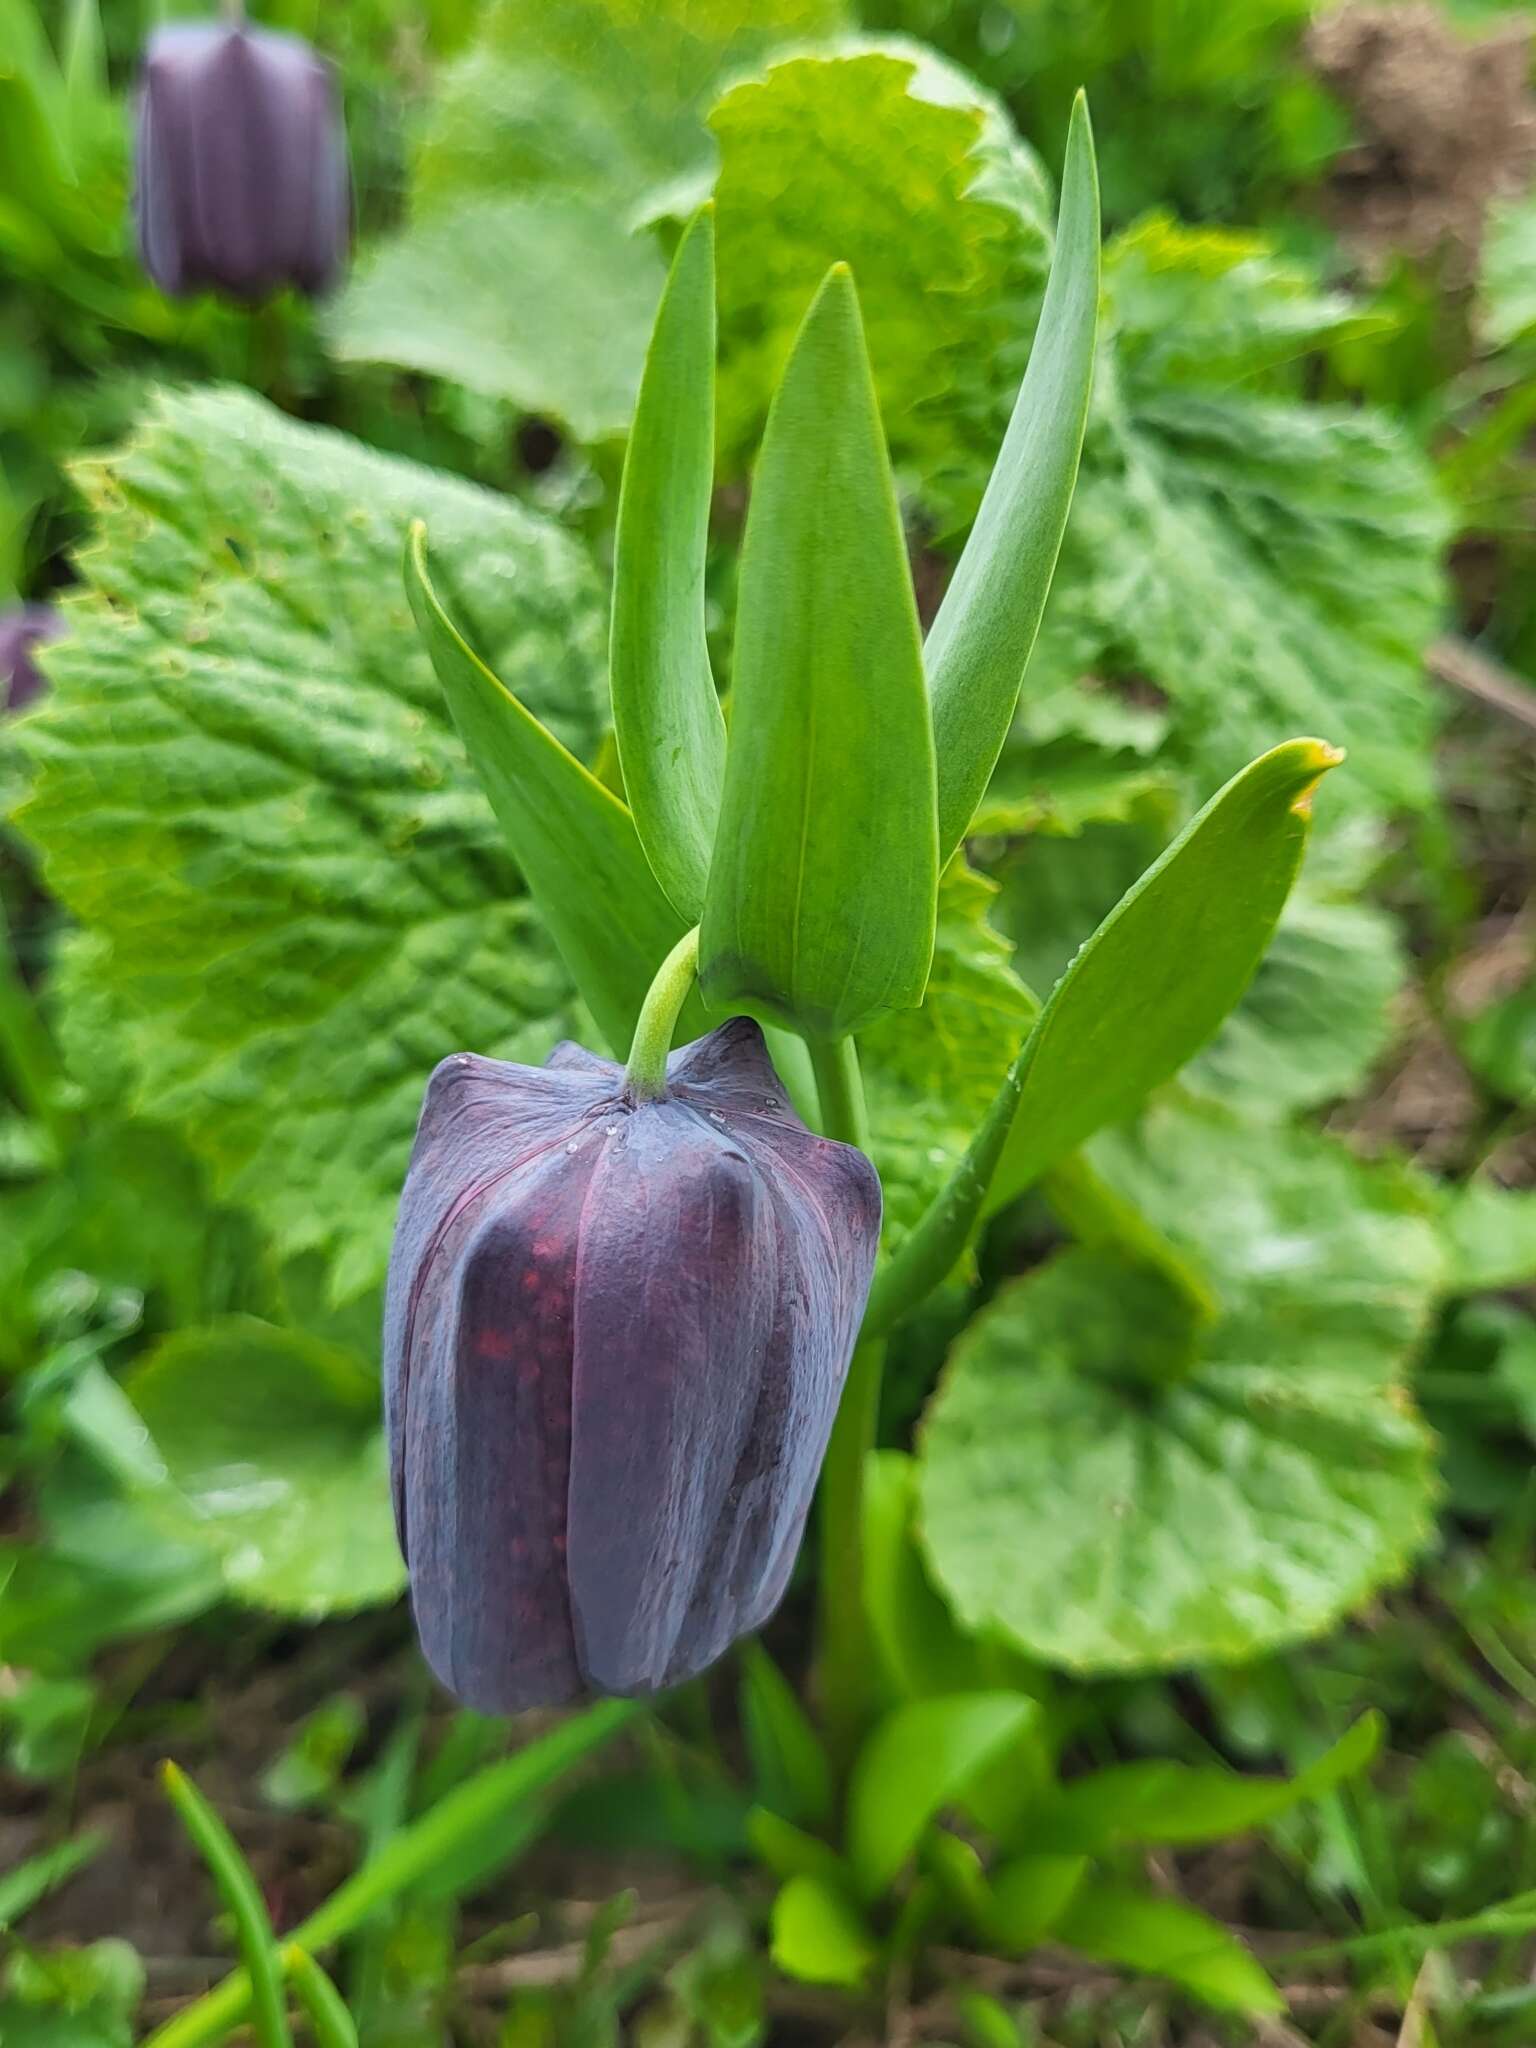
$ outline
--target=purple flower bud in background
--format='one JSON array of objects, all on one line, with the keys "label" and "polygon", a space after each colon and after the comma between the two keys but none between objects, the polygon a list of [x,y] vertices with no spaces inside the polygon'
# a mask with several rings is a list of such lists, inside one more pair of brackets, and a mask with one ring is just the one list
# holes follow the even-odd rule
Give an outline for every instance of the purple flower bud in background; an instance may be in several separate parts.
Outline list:
[{"label": "purple flower bud in background", "polygon": [[44,678],[32,659],[32,650],[42,643],[57,637],[62,630],[62,622],[58,614],[47,606],[25,605],[0,612],[0,707],[9,712],[19,711],[40,695],[45,687]]},{"label": "purple flower bud in background", "polygon": [[800,1541],[869,1289],[882,1209],[877,1173],[859,1150],[814,1136],[788,1106],[757,1025],[740,1018],[670,1057],[665,1097],[636,1101],[621,1067],[566,1045],[540,1070],[464,1054],[441,1063],[428,1087],[394,1239],[385,1319],[385,1387],[396,1513],[423,1651],[438,1677],[467,1704],[492,1713],[567,1702],[589,1693],[646,1694],[694,1676],[770,1615],[783,1593]]},{"label": "purple flower bud in background", "polygon": [[148,273],[165,292],[182,297],[206,289],[243,302],[258,302],[286,286],[317,295],[340,277],[350,245],[350,185],[344,128],[331,68],[301,38],[233,23],[174,24],[157,30],[148,43],[139,96],[134,205],[141,256]]}]

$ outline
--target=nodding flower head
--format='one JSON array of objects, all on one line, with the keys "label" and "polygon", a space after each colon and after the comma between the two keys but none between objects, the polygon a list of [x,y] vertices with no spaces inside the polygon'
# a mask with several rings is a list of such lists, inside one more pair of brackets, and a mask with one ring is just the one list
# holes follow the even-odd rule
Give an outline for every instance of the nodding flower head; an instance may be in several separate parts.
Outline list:
[{"label": "nodding flower head", "polygon": [[427,1091],[393,1245],[386,1316],[386,1399],[397,1522],[424,1654],[444,1684],[474,1708],[502,1712],[597,1694],[646,1694],[696,1675],[769,1616],[785,1591],[869,1290],[880,1220],[879,1177],[861,1151],[813,1135],[790,1108],[756,1024],[738,1019],[671,1056],[664,1096],[637,1100],[619,1066],[565,1045],[540,1070],[462,1054],[438,1067]]},{"label": "nodding flower head", "polygon": [[45,680],[32,657],[35,647],[58,636],[63,627],[59,615],[47,606],[31,604],[0,611],[0,711],[20,711],[44,692]]},{"label": "nodding flower head", "polygon": [[138,104],[134,206],[141,257],[149,274],[166,293],[181,297],[205,290],[253,304],[288,286],[314,296],[338,281],[350,247],[351,201],[345,133],[332,70],[304,40],[236,22],[171,24],[156,31],[146,48]]}]

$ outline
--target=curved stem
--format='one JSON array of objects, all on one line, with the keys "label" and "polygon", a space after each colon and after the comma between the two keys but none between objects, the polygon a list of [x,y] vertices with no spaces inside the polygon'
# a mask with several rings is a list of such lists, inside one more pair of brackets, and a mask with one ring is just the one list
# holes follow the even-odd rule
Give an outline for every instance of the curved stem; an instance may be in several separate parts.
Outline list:
[{"label": "curved stem", "polygon": [[856,1048],[851,1037],[832,1039],[810,1039],[806,1040],[816,1081],[823,1135],[868,1150],[868,1126],[862,1079]]},{"label": "curved stem", "polygon": [[[819,1487],[820,1572],[817,1668],[818,1689],[834,1760],[846,1772],[868,1719],[871,1650],[864,1604],[862,1548],[863,1494],[867,1460],[875,1445],[885,1348],[880,1342],[857,1345],[835,1421]],[[808,1041],[818,1091],[823,1135],[867,1149],[868,1129],[861,1073],[852,1039]]]},{"label": "curved stem", "polygon": [[668,1057],[678,1017],[696,980],[699,934],[697,926],[684,935],[662,963],[647,994],[635,1027],[627,1069],[627,1081],[631,1093],[638,1099],[658,1099],[665,1095]]}]

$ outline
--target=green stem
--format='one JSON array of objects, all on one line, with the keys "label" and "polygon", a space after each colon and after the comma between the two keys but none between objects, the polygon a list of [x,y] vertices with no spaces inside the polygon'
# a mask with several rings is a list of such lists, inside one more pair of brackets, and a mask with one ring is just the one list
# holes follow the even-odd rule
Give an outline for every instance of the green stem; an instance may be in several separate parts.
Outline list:
[{"label": "green stem", "polygon": [[883,1334],[914,1310],[943,1282],[963,1253],[977,1224],[1009,1137],[1022,1091],[1029,1043],[1025,1042],[953,1175],[893,1255],[876,1274],[863,1326],[867,1335]]},{"label": "green stem", "polygon": [[835,1039],[807,1039],[817,1089],[823,1135],[868,1150],[868,1125],[861,1071],[854,1041],[847,1037]]},{"label": "green stem", "polygon": [[[863,1494],[867,1462],[875,1444],[885,1351],[883,1343],[869,1342],[857,1346],[834,1424],[819,1488],[821,1560],[819,1603],[818,1688],[833,1756],[846,1772],[868,1718],[871,1650],[864,1604],[862,1549]],[[868,1149],[868,1132],[862,1080],[853,1040],[808,1040],[820,1105],[823,1135]]]},{"label": "green stem", "polygon": [[17,966],[6,926],[0,919],[0,1070],[7,1076],[19,1106],[45,1128],[62,1151],[68,1135],[69,1119],[57,1100],[61,1073],[58,1056]]},{"label": "green stem", "polygon": [[1109,1246],[1160,1272],[1188,1302],[1199,1324],[1213,1322],[1219,1313],[1219,1302],[1199,1268],[1136,1208],[1110,1187],[1081,1154],[1073,1154],[1046,1173],[1040,1184],[1042,1193],[1062,1223],[1080,1243],[1090,1247]]},{"label": "green stem", "polygon": [[862,1536],[864,1486],[868,1460],[875,1447],[886,1344],[876,1339],[856,1347],[831,1437],[819,1487],[821,1562],[818,1623],[817,1688],[831,1751],[842,1772],[847,1772],[869,1718],[871,1655],[864,1598]]},{"label": "green stem", "polygon": [[666,1094],[667,1064],[677,1020],[697,977],[699,932],[696,927],[685,934],[662,963],[647,994],[635,1027],[627,1069],[628,1090],[638,1099],[659,1099]]}]

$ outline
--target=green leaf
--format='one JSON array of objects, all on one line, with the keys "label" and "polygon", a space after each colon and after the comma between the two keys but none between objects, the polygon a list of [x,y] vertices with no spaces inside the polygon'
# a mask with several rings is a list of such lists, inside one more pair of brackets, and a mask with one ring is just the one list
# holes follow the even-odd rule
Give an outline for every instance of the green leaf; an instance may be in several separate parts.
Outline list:
[{"label": "green leaf", "polygon": [[139,1100],[212,1162],[216,1193],[256,1209],[282,1257],[323,1249],[339,1296],[361,1294],[381,1277],[426,1073],[453,1049],[538,1061],[569,1026],[570,983],[527,903],[413,630],[398,575],[407,520],[425,515],[480,644],[523,701],[569,746],[592,751],[602,730],[602,599],[592,568],[565,534],[512,503],[285,418],[245,392],[205,390],[160,398],[135,440],[79,471],[95,520],[67,638],[51,650],[55,690],[23,725],[37,780],[21,826],[43,854],[50,885],[95,942],[70,987],[98,990]]},{"label": "green leaf", "polygon": [[1162,1386],[1137,1365],[1153,1334],[1130,1267],[1116,1269],[1113,1255],[1072,1249],[1000,1292],[955,1345],[922,1430],[920,1526],[934,1577],[967,1629],[1000,1628],[1030,1654],[1077,1671],[1163,1670],[1196,1661],[1235,1661],[1318,1632],[1403,1570],[1429,1531],[1435,1488],[1432,1445],[1401,1383],[1440,1276],[1436,1241],[1417,1195],[1390,1172],[1359,1167],[1335,1141],[1167,1106],[1150,1113],[1140,1131],[1099,1141],[1090,1154],[1107,1180],[1207,1274],[1225,1313],[1201,1333],[1194,1369]]},{"label": "green leaf", "polygon": [[821,1740],[790,1684],[757,1641],[748,1641],[742,1651],[741,1725],[752,1767],[755,1796],[762,1805],[787,1820],[821,1824],[831,1818],[832,1794],[830,1763]]},{"label": "green leaf", "polygon": [[[1429,467],[1405,428],[1367,410],[1306,404],[1285,359],[1316,340],[1358,330],[1358,315],[1252,238],[1162,223],[1108,245],[1099,370],[1070,522],[1029,671],[1026,709],[1095,677],[1095,699],[1122,680],[1167,696],[1176,760],[1209,788],[1287,733],[1321,731],[1351,750],[1357,801],[1426,803],[1433,700],[1423,683],[1422,652],[1439,628],[1447,515]],[[896,467],[932,532],[950,534],[974,516],[1019,383],[1049,256],[1048,206],[1038,168],[995,101],[912,45],[869,43],[775,65],[763,78],[732,87],[710,117],[720,143],[720,441],[726,467],[741,470],[799,306],[828,261],[849,259],[858,277],[881,408]]]},{"label": "green leaf", "polygon": [[626,456],[616,532],[610,674],[616,735],[628,803],[652,870],[675,909],[691,926],[701,915],[724,778],[726,735],[706,643],[705,567],[713,473],[715,306],[712,210],[705,209],[687,229],[676,254],[654,331]]},{"label": "green leaf", "polygon": [[956,858],[949,863],[940,882],[935,950],[926,995],[919,1010],[889,1013],[859,1033],[858,1047],[870,1119],[872,1154],[880,1173],[884,1198],[883,1234],[890,1245],[908,1234],[959,1162],[1040,1007],[1011,970],[1009,945],[988,919],[998,895],[997,885]]},{"label": "green leaf", "polygon": [[1359,1087],[1390,1041],[1395,1027],[1393,1004],[1406,976],[1406,961],[1395,920],[1372,904],[1339,899],[1310,887],[1304,874],[1282,913],[1272,941],[1246,993],[1209,1044],[1184,1071],[1188,1087],[1217,1096],[1248,1113],[1287,1113],[1340,1099]]},{"label": "green leaf", "polygon": [[995,1207],[1021,1191],[1098,1129],[1128,1115],[1208,1039],[1245,990],[1271,938],[1306,848],[1312,790],[1341,756],[1322,741],[1296,739],[1259,758],[1221,789],[1125,896],[1077,955],[1040,1015],[999,1100],[999,1113],[1008,1116],[1008,1132],[989,1199]]},{"label": "green leaf", "polygon": [[14,1865],[0,1879],[0,1928],[9,1929],[28,1911],[98,1855],[108,1839],[100,1830],[88,1828]]},{"label": "green leaf", "polygon": [[1034,686],[1046,689],[1053,675],[1100,674],[1148,679],[1171,699],[1175,753],[1206,783],[1287,731],[1322,731],[1348,750],[1357,801],[1422,807],[1429,798],[1428,750],[1435,708],[1423,684],[1422,655],[1441,617],[1439,558],[1448,523],[1423,460],[1398,427],[1371,413],[1298,404],[1249,394],[1184,388],[1140,395],[1116,431],[1089,432],[1069,529],[1034,661]]},{"label": "green leaf", "polygon": [[1098,1854],[1144,1844],[1181,1845],[1209,1841],[1260,1827],[1297,1804],[1322,1797],[1345,1779],[1366,1768],[1380,1746],[1383,1725],[1379,1714],[1363,1714],[1348,1732],[1292,1779],[1246,1776],[1224,1768],[1157,1761],[1109,1766],[1070,1783],[1030,1811],[1031,1844],[1054,1854]]},{"label": "green leaf", "polygon": [[1065,531],[1085,428],[1094,363],[1099,291],[1099,213],[1097,178],[1086,102],[1080,93],[1074,106],[1065,161],[1055,254],[1030,360],[1008,429],[972,530],[925,642],[925,658],[932,699],[938,779],[940,857],[946,857],[964,835],[981,801],[1009,728]]},{"label": "green leaf", "polygon": [[664,267],[652,242],[636,235],[636,216],[648,191],[708,172],[709,150],[699,111],[719,75],[753,61],[781,37],[805,37],[836,26],[840,10],[825,0],[731,0],[704,13],[686,0],[662,0],[640,9],[617,0],[500,0],[487,13],[475,44],[444,72],[414,160],[408,225],[365,249],[352,281],[326,322],[332,346],[343,358],[386,362],[439,375],[563,422],[584,439],[620,433],[630,419]]},{"label": "green leaf", "polygon": [[[469,1845],[491,1841],[499,1828],[519,1848],[538,1829],[544,1811],[540,1803],[551,1787],[631,1722],[639,1709],[633,1701],[607,1700],[568,1717],[516,1753],[484,1769],[449,1792],[410,1825],[399,1829],[290,1934],[290,1941],[311,1951],[323,1951],[373,1919],[381,1910],[425,1882],[441,1882],[446,1868]],[[153,2048],[197,2048],[223,2040],[240,2022],[249,2004],[250,1985],[243,1973],[236,1973],[156,2030]]]},{"label": "green leaf", "polygon": [[376,1376],[352,1356],[248,1317],[235,1317],[169,1337],[124,1382],[155,1443],[178,1496],[150,1503],[177,1534],[206,1546],[220,1561],[227,1589],[243,1601],[281,1613],[309,1616],[366,1606],[394,1598],[405,1581],[391,1521]]},{"label": "green leaf", "polygon": [[1495,347],[1506,347],[1522,339],[1536,328],[1536,199],[1527,194],[1506,201],[1490,211],[1483,251],[1479,294],[1482,332]]},{"label": "green leaf", "polygon": [[1290,741],[1250,765],[1210,802],[1129,890],[1072,960],[981,1117],[962,1159],[875,1285],[867,1320],[874,1331],[890,1325],[940,1282],[960,1256],[984,1206],[998,1208],[1060,1162],[1097,1129],[1130,1113],[1209,1037],[1246,987],[1275,926],[1305,849],[1312,787],[1338,757],[1320,741]]},{"label": "green leaf", "polygon": [[251,1988],[252,2028],[262,2048],[292,2048],[282,1971],[264,1898],[252,1871],[225,1824],[194,1783],[170,1761],[161,1766],[164,1788],[186,1831],[206,1863],[234,1925],[239,1950]]},{"label": "green leaf", "polygon": [[[615,1053],[626,1055],[638,1012],[658,968],[686,929],[651,872],[629,811],[561,744],[477,656],[443,608],[428,571],[425,530],[419,524],[412,528],[406,556],[407,589],[414,615],[469,757],[562,958]],[[696,999],[689,999],[678,1043],[706,1028]]]},{"label": "green leaf", "polygon": [[800,1829],[767,1808],[757,1807],[748,1816],[747,1831],[754,1853],[769,1871],[785,1882],[800,1876],[811,1876],[833,1891],[847,1891],[847,1873],[837,1854],[825,1841]]},{"label": "green leaf", "polygon": [[863,1744],[853,1768],[848,1797],[848,1853],[862,1896],[875,1900],[893,1882],[917,1846],[922,1833],[943,1808],[957,1800],[980,1773],[1026,1739],[1038,1721],[1039,1709],[1034,1700],[1014,1692],[981,1692],[924,1699],[898,1707],[881,1720]]},{"label": "green leaf", "polygon": [[1443,1217],[1443,1234],[1450,1265],[1447,1285],[1452,1292],[1465,1293],[1529,1285],[1536,1277],[1536,1189],[1507,1189],[1484,1179],[1447,1192]]},{"label": "green leaf", "polygon": [[326,325],[332,350],[343,362],[382,362],[444,379],[561,423],[582,441],[621,433],[633,407],[646,335],[663,274],[657,252],[648,240],[637,239],[614,204],[579,193],[540,191],[537,195],[465,193],[452,207],[420,212],[401,236],[370,248]]},{"label": "green leaf", "polygon": [[1002,104],[922,45],[894,38],[847,38],[828,51],[790,56],[727,89],[709,116],[721,157],[716,191],[720,269],[720,449],[727,474],[743,474],[806,302],[831,263],[847,261],[858,281],[880,410],[899,475],[930,485],[960,483],[966,518],[974,514],[1018,392],[1049,264],[1051,204],[1039,165],[1013,133]]},{"label": "green leaf", "polygon": [[898,1700],[984,1689],[998,1678],[980,1644],[962,1634],[929,1577],[916,1537],[917,1467],[912,1456],[894,1449],[870,1453],[865,1472],[862,1558],[866,1609],[870,1630],[891,1691]]},{"label": "green leaf", "polygon": [[1096,1877],[1084,1882],[1054,1930],[1055,1937],[1085,1955],[1141,1973],[1165,1976],[1210,2005],[1250,2013],[1278,2013],[1285,2003],[1269,1976],[1243,1946],[1217,1922],[1184,1903],[1114,1879]]},{"label": "green leaf", "polygon": [[1499,1098],[1517,1105],[1536,1107],[1536,984],[1526,983],[1508,995],[1487,1005],[1459,1027],[1456,1036],[1464,1059]]},{"label": "green leaf", "polygon": [[1088,1869],[1088,1858],[1079,1854],[1039,1854],[1014,1857],[998,1867],[990,1879],[983,1932],[1007,1952],[1025,1953],[1052,1932],[1080,1888]]},{"label": "green leaf", "polygon": [[771,1955],[776,1966],[799,1981],[861,1988],[878,1956],[875,1940],[846,1896],[811,1876],[797,1876],[782,1888],[774,1902],[771,1926]]},{"label": "green leaf", "polygon": [[1337,344],[1391,326],[1390,317],[1365,309],[1346,292],[1321,289],[1306,267],[1282,257],[1263,234],[1208,225],[1187,227],[1163,211],[1137,221],[1112,242],[1109,261],[1115,323],[1125,373],[1143,390],[1159,386],[1224,386],[1256,377],[1329,344]]},{"label": "green leaf", "polygon": [[45,1951],[15,1947],[7,1965],[6,1996],[0,1998],[0,2037],[8,2048],[131,2048],[135,2033],[132,2016],[144,1993],[145,1971],[139,1955],[127,1941],[109,1938],[76,1947],[58,1947]]},{"label": "green leaf", "polygon": [[752,494],[741,560],[729,749],[720,822],[701,930],[700,981],[707,1002],[721,1009],[741,1006],[818,1037],[844,1036],[886,1009],[916,1006],[922,999],[933,949],[937,881],[933,746],[912,585],[850,274],[836,266],[807,313],[769,418]]},{"label": "green leaf", "polygon": [[304,2008],[314,2034],[317,2048],[358,2048],[358,2034],[354,2022],[331,1979],[307,1951],[293,1943],[282,1952],[288,1981]]}]

